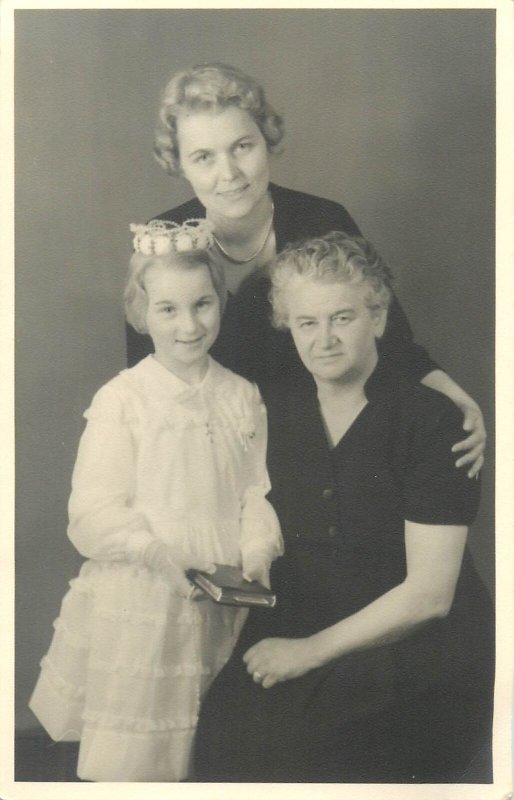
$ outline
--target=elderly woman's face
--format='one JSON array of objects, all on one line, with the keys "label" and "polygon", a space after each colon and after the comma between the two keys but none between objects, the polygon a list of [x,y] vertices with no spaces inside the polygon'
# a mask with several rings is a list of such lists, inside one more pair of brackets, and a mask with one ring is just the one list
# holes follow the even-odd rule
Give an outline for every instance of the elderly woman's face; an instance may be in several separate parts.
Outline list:
[{"label": "elderly woman's face", "polygon": [[367,287],[357,282],[341,283],[326,283],[296,275],[291,279],[286,288],[289,327],[301,359],[318,384],[362,382],[372,373],[377,360],[376,339],[383,335],[386,319],[386,310],[372,310],[365,305]]},{"label": "elderly woman's face", "polygon": [[242,219],[253,213],[259,205],[265,203],[269,181],[269,166],[266,142],[258,126],[247,112],[237,107],[231,107],[219,112],[196,112],[181,115],[177,121],[177,134],[182,172],[191,185],[197,197],[204,206],[215,223],[217,219]]}]

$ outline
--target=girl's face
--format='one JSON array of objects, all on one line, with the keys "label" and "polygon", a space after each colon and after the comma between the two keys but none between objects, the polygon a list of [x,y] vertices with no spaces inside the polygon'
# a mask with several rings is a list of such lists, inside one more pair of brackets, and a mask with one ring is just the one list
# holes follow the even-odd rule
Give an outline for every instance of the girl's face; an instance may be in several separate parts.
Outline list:
[{"label": "girl's face", "polygon": [[258,206],[266,204],[269,179],[269,163],[266,142],[259,128],[247,111],[234,106],[218,112],[196,112],[181,115],[177,121],[177,134],[182,172],[191,185],[195,194],[207,211],[212,221],[228,219],[233,220],[243,219],[254,213]]},{"label": "girl's face", "polygon": [[156,358],[164,366],[184,381],[191,383],[201,380],[207,368],[209,350],[217,337],[220,325],[220,303],[207,266],[201,265],[188,269],[151,266],[145,274],[144,284],[148,299],[148,307],[146,315],[146,325],[154,345]]}]

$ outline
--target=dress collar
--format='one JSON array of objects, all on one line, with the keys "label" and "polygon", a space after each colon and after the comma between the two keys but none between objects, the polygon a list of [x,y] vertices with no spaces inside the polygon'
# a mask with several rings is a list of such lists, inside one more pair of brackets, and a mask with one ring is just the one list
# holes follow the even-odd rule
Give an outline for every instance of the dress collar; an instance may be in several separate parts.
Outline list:
[{"label": "dress collar", "polygon": [[156,360],[154,354],[150,354],[137,365],[138,370],[150,380],[157,391],[164,391],[167,398],[172,397],[178,401],[185,400],[196,395],[201,392],[212,390],[219,381],[221,367],[209,355],[206,373],[202,380],[194,384],[189,384],[164,367],[161,363]]}]

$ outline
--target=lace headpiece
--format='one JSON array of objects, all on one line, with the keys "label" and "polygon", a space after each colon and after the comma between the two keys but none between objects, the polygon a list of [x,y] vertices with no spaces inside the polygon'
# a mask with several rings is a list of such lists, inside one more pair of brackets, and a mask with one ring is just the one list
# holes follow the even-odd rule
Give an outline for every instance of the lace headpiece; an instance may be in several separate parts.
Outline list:
[{"label": "lace headpiece", "polygon": [[187,252],[199,249],[204,250],[211,248],[214,244],[214,239],[210,223],[205,219],[188,219],[183,224],[162,220],[152,220],[147,224],[130,224],[130,230],[134,233],[133,246],[135,251],[147,255],[163,255],[174,252]]}]

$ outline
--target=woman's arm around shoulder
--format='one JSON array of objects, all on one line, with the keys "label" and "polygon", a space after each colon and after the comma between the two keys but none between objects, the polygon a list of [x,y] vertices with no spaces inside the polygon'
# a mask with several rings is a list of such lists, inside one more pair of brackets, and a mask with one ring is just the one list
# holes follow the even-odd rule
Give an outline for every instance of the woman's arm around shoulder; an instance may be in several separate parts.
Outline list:
[{"label": "woman's arm around shoulder", "polygon": [[458,438],[452,447],[452,453],[463,453],[455,462],[457,468],[466,467],[468,477],[473,478],[477,477],[484,463],[484,458],[487,436],[484,419],[479,405],[446,373],[438,368],[424,376],[421,383],[445,395],[460,409],[463,415],[462,428],[468,435],[463,439]]}]

